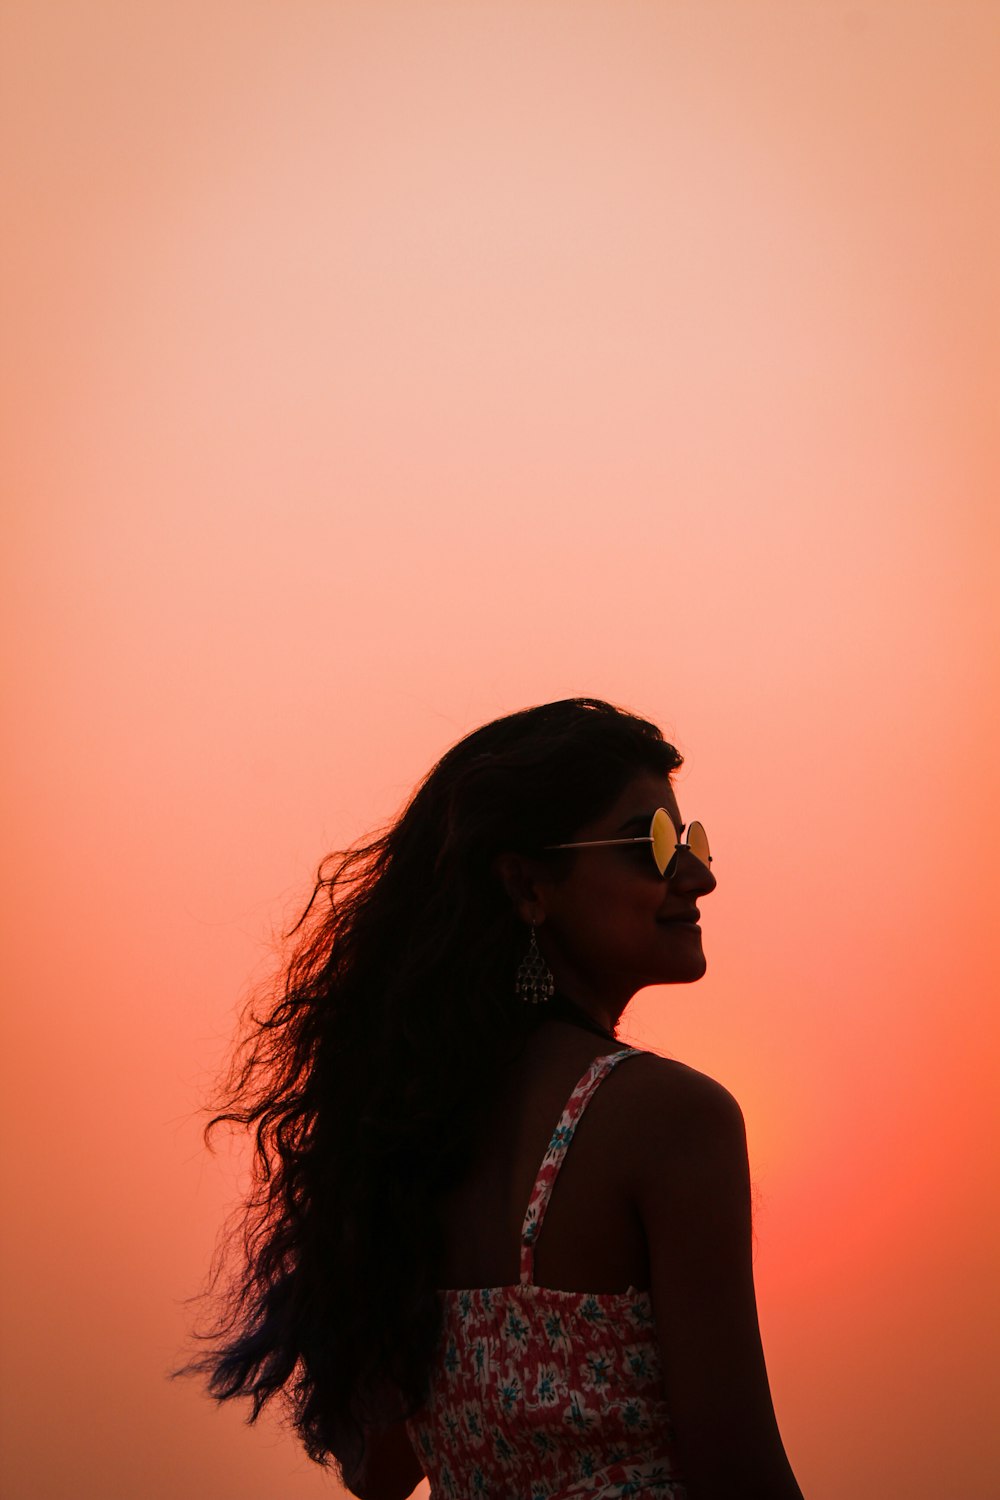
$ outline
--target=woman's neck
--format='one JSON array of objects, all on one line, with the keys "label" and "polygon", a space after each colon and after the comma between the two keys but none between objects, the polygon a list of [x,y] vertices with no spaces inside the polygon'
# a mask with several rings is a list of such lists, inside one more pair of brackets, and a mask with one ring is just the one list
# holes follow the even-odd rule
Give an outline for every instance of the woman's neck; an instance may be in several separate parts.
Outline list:
[{"label": "woman's neck", "polygon": [[603,1037],[612,1042],[617,1040],[611,1026],[605,1024],[588,1009],[571,999],[564,993],[557,990],[543,1010],[544,1018],[560,1020]]}]

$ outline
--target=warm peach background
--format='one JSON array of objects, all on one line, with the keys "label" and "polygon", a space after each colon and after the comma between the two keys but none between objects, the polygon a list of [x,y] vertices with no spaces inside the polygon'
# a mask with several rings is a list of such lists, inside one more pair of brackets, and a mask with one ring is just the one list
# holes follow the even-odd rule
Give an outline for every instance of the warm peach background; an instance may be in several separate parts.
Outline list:
[{"label": "warm peach background", "polygon": [[251,1432],[188,1384],[166,1382],[238,1163],[201,1154],[196,1110],[230,1035],[235,1007],[325,851],[389,817],[439,752],[486,717],[571,692],[602,694],[658,718],[687,755],[679,802],[710,828],[721,886],[704,913],[710,973],[699,987],[642,996],[626,1031],[720,1077],[745,1105],[757,1184],[761,1316],[780,1421],[807,1500],[989,1500],[999,1485],[996,1437],[997,704],[998,78],[1000,8],[987,0],[441,3],[431,0],[8,0],[3,6],[4,387],[6,507],[7,840],[3,1300],[4,1500],[294,1500],[337,1490],[272,1423]]}]

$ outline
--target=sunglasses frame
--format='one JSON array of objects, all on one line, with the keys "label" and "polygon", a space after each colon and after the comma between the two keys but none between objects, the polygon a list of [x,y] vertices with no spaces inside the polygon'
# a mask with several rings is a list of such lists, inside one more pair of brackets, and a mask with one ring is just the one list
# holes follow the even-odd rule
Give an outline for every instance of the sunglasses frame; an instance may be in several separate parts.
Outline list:
[{"label": "sunglasses frame", "polygon": [[[661,807],[654,811],[648,835],[627,838],[579,841],[543,846],[546,851],[551,850],[621,846],[648,842],[652,846],[654,862],[659,873],[665,879],[675,873],[678,853],[683,849],[690,849],[690,839],[692,831],[696,826],[700,828],[707,845],[707,835],[703,825],[697,820],[682,826],[680,839],[667,809]],[[655,853],[658,819],[661,827],[665,819],[675,841],[671,855],[661,870]],[[708,869],[713,861],[709,852],[707,862],[701,861]],[[682,838],[686,827],[687,839]]]}]

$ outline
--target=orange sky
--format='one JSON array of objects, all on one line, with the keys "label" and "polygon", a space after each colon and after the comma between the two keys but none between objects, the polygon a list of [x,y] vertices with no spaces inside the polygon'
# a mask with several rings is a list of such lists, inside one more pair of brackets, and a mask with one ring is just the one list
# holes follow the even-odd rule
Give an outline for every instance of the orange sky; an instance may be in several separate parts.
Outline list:
[{"label": "orange sky", "polygon": [[272,1423],[251,1431],[163,1372],[175,1361],[237,1167],[201,1154],[197,1108],[230,1037],[236,1007],[325,852],[385,820],[447,745],[492,715],[574,692],[605,696],[657,719],[688,758],[677,787],[682,815],[707,824],[720,884],[704,914],[707,978],[638,998],[624,1032],[714,1074],[744,1105],[759,1196],[757,1272],[764,1338],[785,1442],[808,1500],[991,1499],[996,1493],[996,882],[998,233],[1000,8],[971,0],[919,3],[339,0],[102,0],[70,6],[14,0],[2,7],[3,405],[6,766],[4,1158],[2,1475],[5,1500],[292,1500],[337,1490]]}]

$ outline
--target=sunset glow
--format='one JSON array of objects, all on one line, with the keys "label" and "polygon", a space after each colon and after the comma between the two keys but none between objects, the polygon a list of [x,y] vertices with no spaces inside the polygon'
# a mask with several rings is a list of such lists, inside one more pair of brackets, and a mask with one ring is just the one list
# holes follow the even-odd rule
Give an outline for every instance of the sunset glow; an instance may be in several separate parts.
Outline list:
[{"label": "sunset glow", "polygon": [[250,1432],[188,1382],[169,1382],[241,1163],[202,1152],[200,1109],[231,1039],[237,1007],[306,897],[320,857],[390,819],[439,754],[487,718],[559,696],[599,695],[655,719],[686,758],[675,784],[682,817],[706,823],[720,886],[704,904],[705,980],[641,994],[622,1033],[717,1076],[744,1106],[754,1175],[760,1318],[783,1438],[807,1500],[990,1500],[997,1494],[996,902],[999,516],[997,478],[1000,11],[972,0],[855,4],[362,0],[15,4],[5,6],[3,353],[8,817],[4,1167],[11,1232],[3,1237],[4,1500],[297,1500],[340,1491],[269,1418]]}]

